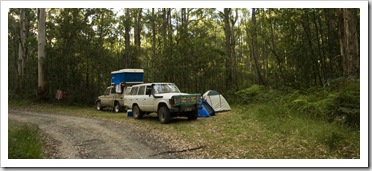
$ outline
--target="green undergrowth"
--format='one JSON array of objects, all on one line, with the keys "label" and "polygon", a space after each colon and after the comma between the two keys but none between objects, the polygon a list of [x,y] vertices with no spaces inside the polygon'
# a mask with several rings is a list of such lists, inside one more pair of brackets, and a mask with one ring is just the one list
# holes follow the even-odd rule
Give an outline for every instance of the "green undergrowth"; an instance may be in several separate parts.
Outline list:
[{"label": "green undergrowth", "polygon": [[331,123],[335,122],[346,125],[352,128],[358,129],[360,126],[360,89],[359,80],[343,79],[339,79],[329,83],[328,83],[326,87],[319,88],[317,87],[304,90],[294,90],[292,89],[278,90],[267,87],[257,85],[253,85],[246,89],[241,90],[235,93],[235,99],[240,105],[261,104],[267,104],[281,106],[278,110],[277,115],[279,117],[286,116],[289,114],[281,112],[281,108],[292,111],[298,115],[305,116],[314,119],[316,119]]},{"label": "green undergrowth", "polygon": [[277,141],[283,146],[287,146],[288,151],[283,151],[284,156],[298,157],[303,154],[293,153],[293,148],[298,148],[307,151],[307,155],[302,157],[317,158],[359,158],[360,146],[360,106],[359,80],[351,80],[341,79],[330,83],[330,85],[320,88],[312,88],[304,90],[292,90],[294,89],[278,90],[267,87],[254,85],[246,89],[241,90],[235,93],[235,100],[240,107],[236,108],[243,119],[249,119],[259,122],[260,124],[267,133],[267,137],[271,137],[268,141]]},{"label": "green undergrowth", "polygon": [[15,121],[9,120],[8,125],[8,158],[11,159],[39,159],[43,158],[43,142],[40,130],[39,129],[36,125],[32,125],[20,123]]}]

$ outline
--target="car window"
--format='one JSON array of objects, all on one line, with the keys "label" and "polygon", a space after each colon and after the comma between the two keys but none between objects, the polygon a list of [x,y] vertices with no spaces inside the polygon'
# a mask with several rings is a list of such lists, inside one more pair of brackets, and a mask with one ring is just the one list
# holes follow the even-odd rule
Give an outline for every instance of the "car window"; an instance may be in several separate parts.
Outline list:
[{"label": "car window", "polygon": [[138,91],[138,95],[144,95],[145,93],[145,86],[140,86]]},{"label": "car window", "polygon": [[130,95],[137,95],[138,89],[138,87],[132,87]]},{"label": "car window", "polygon": [[127,87],[125,93],[125,95],[130,95],[131,91],[131,87]]},{"label": "car window", "polygon": [[180,93],[180,91],[176,85],[174,84],[157,84],[155,85],[154,86],[154,90],[155,94],[162,93]]},{"label": "car window", "polygon": [[117,93],[116,92],[115,88],[111,88],[111,94]]},{"label": "car window", "polygon": [[146,89],[146,95],[150,95],[151,93],[151,86],[147,86]]},{"label": "car window", "polygon": [[110,89],[109,88],[105,90],[104,95],[109,95]]}]

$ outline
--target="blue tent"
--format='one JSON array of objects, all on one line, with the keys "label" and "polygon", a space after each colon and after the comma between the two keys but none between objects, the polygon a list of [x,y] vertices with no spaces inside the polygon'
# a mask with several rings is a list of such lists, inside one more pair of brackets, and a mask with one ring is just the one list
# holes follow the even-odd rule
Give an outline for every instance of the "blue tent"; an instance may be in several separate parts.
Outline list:
[{"label": "blue tent", "polygon": [[200,103],[202,107],[199,111],[198,109],[198,116],[201,117],[206,117],[213,116],[215,115],[215,111],[213,109],[208,103],[205,99],[202,98]]}]

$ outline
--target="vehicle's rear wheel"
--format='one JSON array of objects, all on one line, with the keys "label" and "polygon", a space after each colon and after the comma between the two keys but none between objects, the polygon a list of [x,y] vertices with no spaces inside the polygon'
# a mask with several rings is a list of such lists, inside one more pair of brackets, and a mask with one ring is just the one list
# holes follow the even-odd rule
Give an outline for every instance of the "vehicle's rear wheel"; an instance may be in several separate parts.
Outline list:
[{"label": "vehicle's rear wheel", "polygon": [[117,102],[115,102],[114,108],[114,112],[117,113],[122,111],[122,109],[119,103]]},{"label": "vehicle's rear wheel", "polygon": [[99,101],[96,102],[96,107],[98,111],[101,111],[102,109],[101,102]]},{"label": "vehicle's rear wheel", "polygon": [[189,112],[187,115],[188,119],[191,120],[196,120],[198,117],[198,111],[197,110],[195,111]]},{"label": "vehicle's rear wheel", "polygon": [[171,115],[169,110],[167,106],[161,106],[159,110],[158,111],[159,121],[163,124],[169,123],[171,119]]},{"label": "vehicle's rear wheel", "polygon": [[134,104],[133,108],[132,113],[133,111],[133,117],[136,119],[141,119],[143,117],[143,113],[136,104],[135,106]]}]

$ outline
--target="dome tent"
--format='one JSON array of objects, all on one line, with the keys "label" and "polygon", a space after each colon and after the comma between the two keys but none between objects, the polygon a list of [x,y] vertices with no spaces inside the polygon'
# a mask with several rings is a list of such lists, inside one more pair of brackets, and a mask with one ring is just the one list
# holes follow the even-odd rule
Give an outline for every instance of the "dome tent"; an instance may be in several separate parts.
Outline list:
[{"label": "dome tent", "polygon": [[203,94],[203,98],[206,99],[206,100],[216,113],[217,112],[226,111],[230,111],[231,109],[228,103],[224,97],[218,92],[214,90],[208,90],[207,92]]}]

